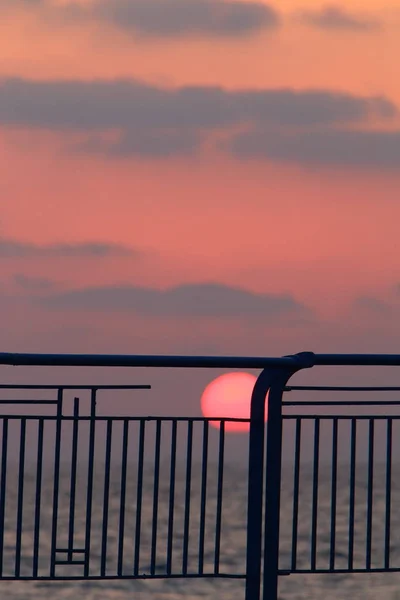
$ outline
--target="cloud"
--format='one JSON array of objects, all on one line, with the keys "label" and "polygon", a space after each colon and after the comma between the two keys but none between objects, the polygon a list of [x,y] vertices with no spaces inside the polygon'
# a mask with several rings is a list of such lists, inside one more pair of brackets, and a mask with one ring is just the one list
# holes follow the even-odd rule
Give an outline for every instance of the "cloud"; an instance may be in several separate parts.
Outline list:
[{"label": "cloud", "polygon": [[341,8],[336,6],[327,6],[317,11],[303,11],[300,15],[301,20],[308,24],[322,29],[335,31],[340,30],[358,31],[362,32],[379,28],[380,24],[377,20],[373,20],[362,15],[355,15],[347,12]]},{"label": "cloud", "polygon": [[234,136],[226,145],[229,151],[236,157],[241,158],[263,159],[309,166],[333,166],[359,168],[400,169],[400,131],[391,132],[387,131],[330,130],[321,130],[286,134],[280,132],[255,130]]},{"label": "cloud", "polygon": [[31,292],[41,291],[54,289],[56,286],[56,282],[50,279],[42,277],[32,276],[21,274],[16,274],[14,277],[14,281],[17,285],[17,286],[26,291]]},{"label": "cloud", "polygon": [[279,126],[313,126],[366,120],[371,116],[378,118],[393,118],[397,113],[397,107],[388,99],[382,96],[367,97],[326,90],[311,90],[297,91],[290,89],[256,90],[226,90],[220,87],[196,86],[171,89],[157,87],[135,80],[101,80],[87,81],[73,80],[37,81],[14,78],[0,80],[0,124],[7,125],[82,131],[124,129],[213,129],[251,123]]},{"label": "cloud", "polygon": [[263,2],[253,0],[245,3],[238,0],[97,0],[83,4],[72,2],[61,4],[55,4],[48,0],[0,0],[0,6],[11,8],[22,6],[34,10],[38,17],[64,27],[71,24],[85,22],[106,24],[126,33],[132,34],[136,37],[176,39],[197,36],[210,38],[217,37],[238,37],[249,34],[277,29],[280,24],[280,17],[276,10]]},{"label": "cloud", "polygon": [[194,131],[186,130],[154,130],[150,129],[146,130],[141,129],[133,130],[131,129],[124,132],[118,141],[112,142],[104,140],[98,136],[94,135],[84,142],[74,146],[74,150],[78,152],[103,155],[116,158],[131,157],[133,156],[146,158],[150,157],[154,159],[160,158],[165,159],[169,157],[184,156],[190,156],[196,153],[200,146],[201,142],[201,136]]},{"label": "cloud", "polygon": [[373,296],[361,296],[355,299],[354,308],[370,314],[384,316],[390,314],[394,308],[390,304],[380,299]]},{"label": "cloud", "polygon": [[[227,147],[238,157],[259,157],[306,164],[338,164],[398,167],[398,134],[394,132],[344,131],[343,126],[367,123],[369,119],[388,120],[398,115],[398,108],[384,96],[368,97],[326,90],[310,90],[298,91],[290,89],[258,90],[227,90],[220,87],[195,86],[170,89],[158,87],[134,80],[56,81],[32,81],[14,78],[0,80],[0,125],[86,134],[87,140],[69,146],[70,151],[106,155],[114,158],[134,156],[161,158],[192,155],[199,151],[208,134],[224,131],[229,134],[240,129],[245,133],[233,136]],[[112,133],[113,141],[105,138],[107,133]]]},{"label": "cloud", "polygon": [[85,16],[106,22],[124,31],[142,35],[160,38],[177,38],[185,36],[200,36],[215,37],[226,36],[233,37],[264,30],[274,30],[279,26],[280,20],[276,10],[261,2],[245,2],[226,0],[98,0],[81,11],[81,17]]},{"label": "cloud", "polygon": [[136,249],[117,244],[106,243],[102,242],[74,243],[67,244],[61,243],[42,245],[14,240],[0,239],[0,259],[17,258],[28,258],[41,257],[62,258],[77,257],[82,258],[89,257],[128,256],[139,256],[141,252]]},{"label": "cloud", "polygon": [[106,287],[96,287],[81,289],[43,297],[42,302],[49,307],[65,309],[112,311],[130,311],[149,316],[176,317],[242,317],[275,318],[286,316],[306,317],[310,315],[310,310],[289,295],[256,294],[242,289],[218,284],[203,284],[182,285],[164,290],[136,286]]}]

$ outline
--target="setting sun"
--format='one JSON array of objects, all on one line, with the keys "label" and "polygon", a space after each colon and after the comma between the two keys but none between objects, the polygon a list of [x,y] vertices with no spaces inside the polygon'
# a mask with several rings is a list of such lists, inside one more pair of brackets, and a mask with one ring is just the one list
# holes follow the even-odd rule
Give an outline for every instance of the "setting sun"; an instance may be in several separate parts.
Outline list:
[{"label": "setting sun", "polygon": [[[203,393],[201,399],[201,408],[203,415],[207,418],[215,417],[218,418],[250,419],[250,411],[251,395],[257,378],[251,374],[243,372],[235,372],[226,374],[218,377],[208,384]],[[227,422],[225,427],[226,431],[237,432],[244,432],[249,430],[249,423],[245,422]],[[219,421],[211,421],[210,424],[215,427],[219,428]]]}]

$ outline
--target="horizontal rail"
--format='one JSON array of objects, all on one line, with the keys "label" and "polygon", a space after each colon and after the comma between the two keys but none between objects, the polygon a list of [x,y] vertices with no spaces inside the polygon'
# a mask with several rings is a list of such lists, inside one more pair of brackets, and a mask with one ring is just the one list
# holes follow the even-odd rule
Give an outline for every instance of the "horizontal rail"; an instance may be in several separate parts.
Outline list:
[{"label": "horizontal rail", "polygon": [[374,401],[283,401],[281,406],[400,406],[400,401],[383,401],[378,400]]},{"label": "horizontal rail", "polygon": [[286,414],[282,416],[282,420],[290,420],[299,418],[305,420],[312,420],[316,419],[323,420],[331,420],[335,419],[342,420],[350,420],[354,419],[361,420],[367,420],[371,419],[378,420],[386,420],[389,418],[395,421],[400,420],[400,415],[386,415],[382,414],[378,415],[370,414],[366,415],[352,414],[323,414],[319,413],[317,414]]},{"label": "horizontal rail", "polygon": [[279,368],[289,368],[296,367],[305,368],[315,366],[400,366],[400,354],[315,354],[311,352],[304,352],[282,357],[193,356],[149,355],[117,355],[83,354],[44,354],[22,353],[0,353],[0,365],[21,366],[49,366],[138,367],[194,368],[241,368],[260,369],[268,367]]},{"label": "horizontal rail", "polygon": [[121,390],[144,389],[151,389],[151,385],[147,384],[127,385],[79,385],[81,384],[73,385],[69,384],[65,385],[61,384],[57,385],[50,385],[48,384],[44,385],[14,384],[0,384],[0,389],[11,390],[57,390],[61,389],[66,390]]},{"label": "horizontal rail", "polygon": [[[86,580],[97,581],[133,580],[144,580],[167,579],[232,579],[237,580],[239,579],[246,580],[246,574],[240,573],[208,573],[206,572],[201,574],[197,573],[176,574],[172,573],[167,578],[165,574],[157,574],[151,575],[147,574],[129,575],[89,575],[84,578]],[[32,576],[2,576],[0,581],[82,581],[82,576],[68,576],[56,575],[54,576],[40,576],[36,577]],[[81,564],[79,563],[71,563],[74,564]]]},{"label": "horizontal rail", "polygon": [[[212,417],[192,417],[170,416],[126,416],[104,415],[97,415],[94,417],[90,415],[81,415],[77,416],[71,415],[62,415],[62,421],[106,421],[110,419],[114,421],[126,421],[139,422],[143,421],[150,422],[155,422],[160,421],[167,422],[171,422],[175,421],[180,422],[219,422],[242,423],[250,423],[250,418]],[[29,420],[47,420],[57,421],[58,415],[46,415],[10,414],[6,414],[0,414],[0,419],[7,417],[8,420],[20,419]]]},{"label": "horizontal rail", "polygon": [[400,391],[400,387],[386,386],[286,386],[284,389],[285,392],[296,391],[331,391],[342,392],[347,391],[351,392],[356,391],[396,391]]},{"label": "horizontal rail", "polygon": [[242,368],[259,369],[267,367],[288,367],[299,364],[302,358],[295,356],[276,358],[263,357],[207,356],[168,356],[146,355],[106,355],[72,354],[30,354],[0,353],[0,365],[23,366],[68,366],[138,367],[163,367],[186,368]]}]

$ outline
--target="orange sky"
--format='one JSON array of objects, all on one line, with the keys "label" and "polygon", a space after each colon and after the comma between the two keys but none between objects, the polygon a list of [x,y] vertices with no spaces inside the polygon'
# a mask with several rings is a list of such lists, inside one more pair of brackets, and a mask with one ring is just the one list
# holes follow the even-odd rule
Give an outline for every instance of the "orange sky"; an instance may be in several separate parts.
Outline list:
[{"label": "orange sky", "polygon": [[[24,343],[37,350],[51,342],[51,330],[59,331],[55,350],[74,347],[68,330],[86,325],[99,341],[87,344],[92,349],[126,350],[127,333],[136,336],[137,350],[160,347],[173,350],[209,347],[229,353],[230,348],[260,351],[266,337],[277,345],[269,353],[300,350],[305,343],[328,351],[340,341],[344,350],[365,346],[365,331],[379,331],[372,343],[393,345],[400,330],[391,310],[398,311],[396,287],[400,283],[398,251],[400,177],[396,169],[310,165],[306,167],[262,158],[246,159],[204,149],[199,155],[164,159],[105,157],[95,153],[73,152],[72,147],[88,133],[0,123],[0,161],[4,168],[0,185],[0,239],[40,246],[97,242],[120,244],[141,250],[141,256],[71,257],[37,255],[0,258],[0,284],[7,301],[1,317],[10,349],[24,351]],[[0,77],[47,81],[136,79],[160,88],[210,85],[232,90],[317,89],[368,97],[384,96],[400,107],[400,91],[396,57],[400,55],[400,10],[373,0],[335,5],[355,17],[376,19],[381,26],[364,30],[319,28],[300,21],[299,11],[322,10],[325,5],[317,0],[282,1],[272,6],[282,15],[278,29],[239,36],[187,36],[183,39],[138,38],[94,19],[87,22],[48,18],[50,7],[32,8],[23,3],[11,7],[0,1]],[[290,317],[255,325],[253,320],[193,317],[189,320],[157,315],[118,314],[112,307],[104,313],[58,308],[48,312],[35,297],[83,288],[123,285],[158,289],[209,282],[243,289],[252,294],[287,294],[313,311],[313,324],[293,324]],[[55,288],[41,291],[18,287],[15,276],[52,281]],[[397,132],[400,120],[395,117],[388,121],[373,118],[365,127]],[[370,297],[382,303],[382,311],[357,305],[359,297]],[[40,332],[48,332],[49,342],[40,342]]]}]

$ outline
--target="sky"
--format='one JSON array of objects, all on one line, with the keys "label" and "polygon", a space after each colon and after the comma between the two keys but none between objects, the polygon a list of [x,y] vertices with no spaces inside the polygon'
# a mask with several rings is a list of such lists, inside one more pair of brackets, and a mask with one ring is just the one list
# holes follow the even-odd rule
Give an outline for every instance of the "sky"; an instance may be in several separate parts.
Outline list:
[{"label": "sky", "polygon": [[315,0],[52,0],[0,0],[0,298],[1,350],[7,352],[70,352],[279,355],[308,350],[319,352],[399,352],[400,290],[398,226],[400,215],[400,91],[396,60],[400,52],[400,5],[395,0],[351,0],[330,4]]}]

